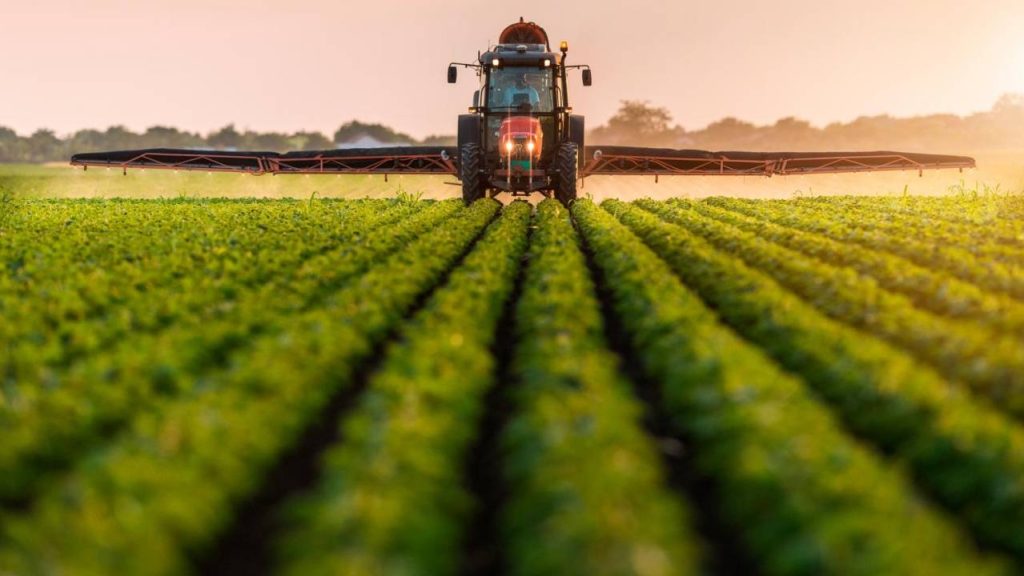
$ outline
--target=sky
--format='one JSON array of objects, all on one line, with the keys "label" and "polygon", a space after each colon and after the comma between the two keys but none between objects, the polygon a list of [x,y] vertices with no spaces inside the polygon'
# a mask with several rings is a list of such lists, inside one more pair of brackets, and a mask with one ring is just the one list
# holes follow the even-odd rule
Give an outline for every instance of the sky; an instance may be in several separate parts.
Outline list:
[{"label": "sky", "polygon": [[450,61],[470,62],[510,23],[522,16],[546,27],[552,42],[570,41],[569,62],[593,67],[594,86],[583,88],[578,75],[570,81],[572,105],[592,127],[605,122],[625,99],[645,100],[668,109],[677,123],[692,131],[728,115],[763,125],[793,115],[819,126],[865,115],[967,114],[989,109],[1002,93],[1024,92],[1024,0],[917,0],[631,1],[329,0],[0,0],[0,123],[24,135],[46,127],[64,135],[79,129],[123,125],[136,131],[158,124],[206,133],[228,124],[260,131],[318,130],[329,134],[349,119],[384,123],[418,137],[456,132],[456,116],[469,106],[477,78],[463,70],[456,86],[445,83],[445,70]]}]

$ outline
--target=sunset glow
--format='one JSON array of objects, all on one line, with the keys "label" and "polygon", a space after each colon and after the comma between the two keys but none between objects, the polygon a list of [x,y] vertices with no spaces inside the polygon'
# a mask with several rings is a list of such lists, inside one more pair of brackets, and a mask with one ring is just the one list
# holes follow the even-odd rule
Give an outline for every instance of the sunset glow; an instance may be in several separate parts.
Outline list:
[{"label": "sunset glow", "polygon": [[42,0],[30,3],[2,0],[1,73],[7,87],[0,95],[0,124],[24,134],[45,126],[64,134],[82,128],[123,124],[136,131],[158,123],[206,133],[229,123],[258,130],[320,130],[328,133],[348,119],[387,123],[419,137],[454,131],[452,119],[469,104],[473,81],[467,74],[455,87],[444,84],[444,69],[449,61],[471,59],[509,22],[521,16],[539,21],[551,33],[553,42],[570,41],[570,60],[594,66],[595,86],[583,90],[576,79],[575,105],[595,125],[610,118],[622,99],[642,99],[670,109],[676,121],[692,130],[729,115],[766,124],[790,115],[819,125],[882,113],[903,116],[942,112],[965,114],[989,109],[1002,93],[1024,91],[1024,4],[1018,0],[991,0],[969,7],[951,0],[867,0],[856,4],[791,0],[765,4],[734,0],[708,3],[638,0],[625,12],[617,2],[518,2],[480,12],[473,1],[356,3],[313,0],[284,10],[279,2],[226,0],[182,0],[172,3],[113,0]]}]

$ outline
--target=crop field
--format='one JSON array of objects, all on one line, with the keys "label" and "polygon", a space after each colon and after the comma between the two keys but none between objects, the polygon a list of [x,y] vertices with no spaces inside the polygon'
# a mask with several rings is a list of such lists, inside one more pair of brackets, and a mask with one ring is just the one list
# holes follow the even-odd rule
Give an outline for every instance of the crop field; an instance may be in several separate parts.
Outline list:
[{"label": "crop field", "polygon": [[3,195],[0,206],[0,576],[239,574],[407,576],[484,574],[533,575],[839,574],[1005,575],[1024,573],[1024,195],[813,197],[792,200],[688,199],[526,204],[415,199],[266,199],[64,200]]}]

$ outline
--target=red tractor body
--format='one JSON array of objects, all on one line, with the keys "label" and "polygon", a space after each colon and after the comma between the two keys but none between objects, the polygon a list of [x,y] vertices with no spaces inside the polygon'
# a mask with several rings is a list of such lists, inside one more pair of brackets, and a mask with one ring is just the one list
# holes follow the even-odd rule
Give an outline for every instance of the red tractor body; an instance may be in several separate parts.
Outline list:
[{"label": "red tractor body", "polygon": [[540,119],[526,116],[513,116],[502,121],[499,130],[499,152],[502,157],[514,159],[534,161],[540,157],[542,151],[543,131]]}]

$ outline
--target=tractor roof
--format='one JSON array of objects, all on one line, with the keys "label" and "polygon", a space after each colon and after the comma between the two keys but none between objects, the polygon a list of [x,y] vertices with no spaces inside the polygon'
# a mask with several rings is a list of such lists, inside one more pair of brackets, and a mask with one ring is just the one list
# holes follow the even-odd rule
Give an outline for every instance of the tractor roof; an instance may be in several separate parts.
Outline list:
[{"label": "tractor roof", "polygon": [[545,59],[550,60],[553,66],[560,62],[558,54],[547,51],[544,44],[499,44],[494,46],[488,51],[480,55],[480,63],[484,65],[490,65],[494,59],[500,60],[502,65],[517,66],[542,66]]}]

